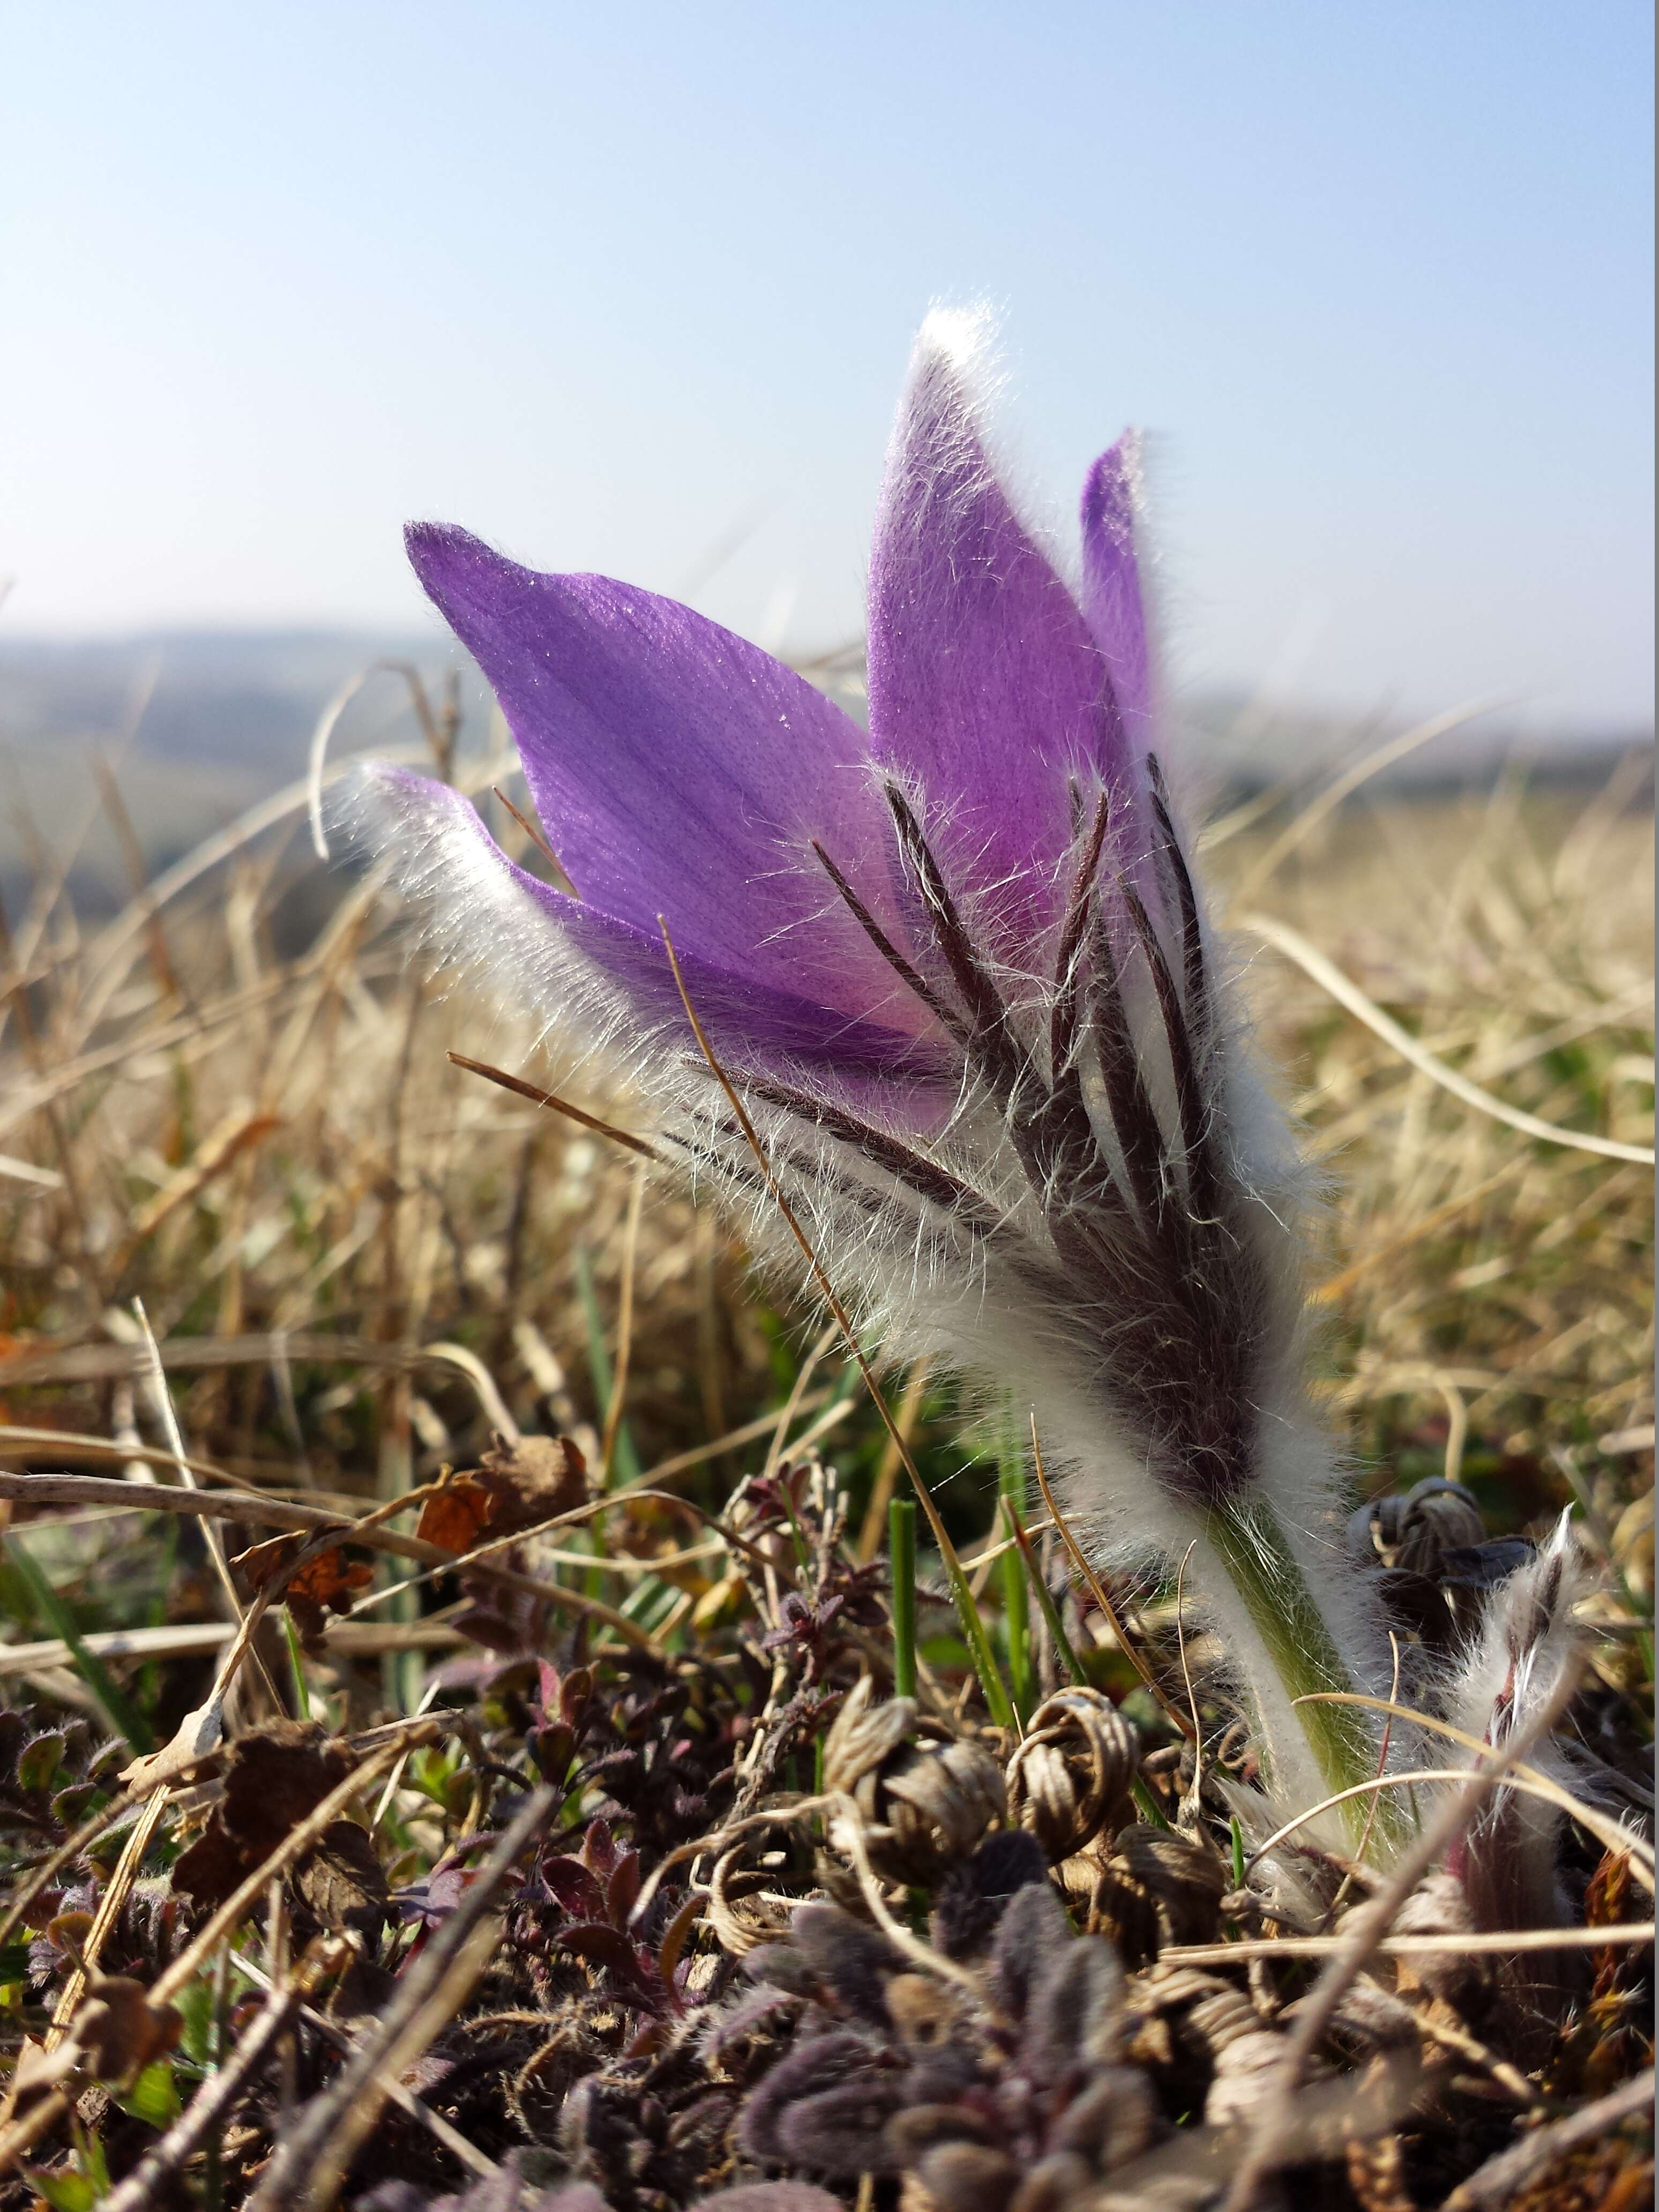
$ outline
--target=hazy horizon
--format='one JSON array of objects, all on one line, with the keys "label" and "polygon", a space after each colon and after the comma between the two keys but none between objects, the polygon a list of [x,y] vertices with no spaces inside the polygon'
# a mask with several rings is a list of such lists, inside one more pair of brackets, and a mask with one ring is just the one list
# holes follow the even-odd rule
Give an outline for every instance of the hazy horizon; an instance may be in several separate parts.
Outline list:
[{"label": "hazy horizon", "polygon": [[0,638],[64,641],[185,630],[441,635],[401,560],[400,524],[411,514],[459,520],[536,567],[596,568],[680,595],[769,646],[824,649],[856,633],[881,454],[912,331],[932,298],[991,299],[1001,313],[1010,377],[1000,419],[1030,501],[1065,544],[1087,459],[1130,420],[1150,432],[1156,544],[1174,681],[1184,696],[1264,693],[1336,714],[1401,716],[1499,696],[1538,728],[1630,728],[1651,724],[1650,23],[1627,1],[1577,14],[1534,4],[1407,5],[1382,17],[1293,1],[1249,15],[1205,0],[1179,15],[1076,1],[1018,20],[987,5],[678,11],[651,0],[624,20],[489,0],[468,10],[303,1],[268,20],[165,0],[140,20],[72,3],[15,27],[9,137],[13,210],[0,456]]}]

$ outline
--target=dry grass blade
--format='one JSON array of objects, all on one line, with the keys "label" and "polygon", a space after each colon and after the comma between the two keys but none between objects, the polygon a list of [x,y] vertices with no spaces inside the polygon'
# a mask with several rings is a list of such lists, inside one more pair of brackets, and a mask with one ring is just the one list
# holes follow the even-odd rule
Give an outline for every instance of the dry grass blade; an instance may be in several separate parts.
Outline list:
[{"label": "dry grass blade", "polygon": [[571,896],[579,896],[576,887],[542,831],[520,808],[500,786],[491,786],[493,793],[547,862],[553,873],[556,887]]},{"label": "dry grass blade", "polygon": [[375,1778],[412,1747],[437,1741],[441,1731],[432,1720],[419,1719],[401,1724],[307,1815],[216,1909],[181,1953],[163,1971],[149,1993],[153,2006],[167,2003],[185,1986],[219,1946],[263,1899],[271,1880],[285,1872]]},{"label": "dry grass blade", "polygon": [[[101,1478],[46,1474],[10,1474],[0,1472],[0,1497],[32,1502],[108,1505],[125,1510],[164,1510],[216,1519],[237,1519],[297,1531],[325,1532],[337,1542],[359,1542],[441,1570],[465,1565],[506,1588],[540,1600],[555,1608],[594,1620],[638,1648],[650,1649],[651,1638],[627,1616],[579,1591],[498,1565],[489,1555],[499,1544],[462,1554],[375,1524],[374,1516],[355,1523],[320,1508],[254,1495],[145,1487],[136,1498],[131,1486]],[[404,1510],[406,1498],[387,1502],[389,1511]]]},{"label": "dry grass blade", "polygon": [[388,2091],[383,2075],[395,2081],[448,2021],[484,1968],[498,1932],[485,1918],[512,1867],[551,1817],[558,1801],[556,1793],[545,1786],[533,1793],[496,1844],[484,1866],[418,1959],[405,1970],[378,2025],[282,2141],[250,2203],[250,2212],[325,2212],[334,2201],[350,2160],[374,2123]]},{"label": "dry grass blade", "polygon": [[[1573,2150],[1599,2139],[1632,2118],[1651,2121],[1655,2094],[1655,2073],[1652,2066],[1583,2109],[1536,2130],[1511,2148],[1495,2155],[1446,2198],[1442,2212],[1497,2212],[1516,2202],[1523,2190],[1547,2173],[1550,2166]],[[1633,2206],[1634,2197],[1624,2199]]]},{"label": "dry grass blade", "polygon": [[[857,1553],[862,1562],[875,1559],[886,1535],[888,1510],[901,1468],[899,1454],[890,1439],[878,1466],[858,1539]],[[925,1363],[920,1363],[906,1381],[896,1413],[897,1426],[908,1443],[913,1441],[933,1376]]]},{"label": "dry grass blade", "polygon": [[[378,1747],[314,1808],[213,1913],[185,1948],[166,1967],[145,1995],[151,2011],[159,2011],[177,1996],[264,1896],[272,1878],[286,1872],[375,1777],[396,1761],[410,1744],[435,1741],[439,1731],[432,1721],[409,1723],[392,1741]],[[69,2092],[55,2089],[0,2132],[0,2174],[5,2173],[65,2116],[71,2102]]]},{"label": "dry grass blade", "polygon": [[[878,1574],[848,1555],[862,1519],[879,1552],[884,1490],[918,1473],[966,1571],[984,1574],[1009,1543],[989,1536],[947,1376],[882,1378],[907,1459],[861,1391],[823,1388],[825,1349],[845,1334],[754,1292],[743,1252],[671,1177],[638,1210],[639,1164],[657,1152],[509,1070],[539,1065],[527,1012],[475,1030],[473,1000],[454,1001],[457,1033],[499,1036],[494,1065],[444,1057],[410,981],[404,907],[374,864],[349,881],[312,863],[305,784],[247,812],[146,883],[133,840],[153,834],[143,784],[22,834],[29,898],[9,939],[0,915],[0,1520],[15,1510],[81,1644],[17,1585],[0,1625],[0,1683],[26,1730],[28,1773],[0,1729],[0,1944],[32,1978],[12,1987],[14,2027],[72,2008],[76,1956],[125,1984],[140,2018],[180,1911],[198,1920],[264,1860],[260,1896],[204,1956],[178,2009],[245,2022],[175,2131],[147,2132],[85,1997],[0,2143],[80,2179],[100,2140],[126,2197],[216,2199],[244,2211],[307,2098],[380,2052],[359,2099],[333,2110],[342,2208],[397,2172],[418,2196],[509,2179],[493,2162],[566,2138],[610,2094],[617,2065],[618,2163],[589,2136],[569,2178],[679,2212],[734,2177],[753,2090],[812,2043],[805,2006],[704,2076],[706,2008],[751,1939],[790,1942],[790,1909],[816,1890],[836,1895],[927,2004],[970,2020],[981,2001],[939,1960],[947,1952],[982,1985],[994,1936],[956,1948],[962,1878],[1049,1837],[997,1826],[914,1875],[888,1855],[896,1800],[814,1790],[814,1763],[829,1715],[890,1652]],[[1443,1468],[1473,1487],[1492,1537],[1528,1534],[1577,1492],[1605,1584],[1577,1623],[1595,1656],[1571,1719],[1603,1755],[1606,1810],[1519,1764],[1504,1780],[1528,1808],[1583,1823],[1564,1844],[1567,1925],[1474,1936],[1382,1934],[1370,1969],[1386,2013],[1391,1984],[1417,2027],[1379,2068],[1352,2046],[1345,2009],[1278,2150],[1286,2199],[1337,2190],[1355,2129],[1381,2136],[1353,2170],[1389,2203],[1387,2173],[1440,2198],[1528,2107],[1528,2125],[1588,2099],[1646,2055],[1625,2027],[1650,1975],[1652,1853],[1619,1824],[1650,1737],[1650,830],[1643,761],[1587,803],[1565,785],[1405,798],[1360,782],[1427,732],[1239,807],[1206,846],[1216,912],[1261,908],[1423,1054],[1552,1131],[1620,1141],[1638,1160],[1535,1140],[1467,1099],[1294,961],[1257,948],[1248,1011],[1326,1160],[1340,1202],[1318,1216],[1314,1276],[1333,1378],[1316,1387],[1340,1451],[1386,1472],[1395,1501]],[[362,1978],[294,2008],[289,1936],[352,1854],[312,1848],[273,1883],[266,1871],[287,1811],[237,1840],[195,1906],[167,1907],[173,1854],[225,1836],[293,1730],[82,1815],[110,1769],[77,1722],[84,1649],[118,1678],[158,1739],[218,1675],[239,1632],[215,1621],[214,1569],[179,1516],[293,1533],[249,1571],[263,1592],[307,1545],[394,1562],[378,1590],[337,1556],[343,1616],[270,1668],[288,1708],[323,1729],[329,1782],[356,1763]],[[1293,2026],[1270,2002],[1347,1957],[1371,1876],[1339,1867],[1315,1885],[1329,1917],[1261,1917],[1226,1894],[1146,1941],[1119,1913],[1123,1866],[1233,1840],[1217,1801],[1250,1748],[1230,1730],[1212,1637],[1186,1645],[1206,1748],[1199,1789],[1184,1789],[1193,1732],[1168,1603],[1112,1620],[1117,1582],[1071,1561],[1097,1642],[1079,1707],[1163,1686],[1175,1711],[1131,1700],[1147,1757],[1132,1801],[1084,1854],[1108,1870],[1093,1910],[1117,1936],[1127,2007],[1253,1977],[1265,2062]],[[586,1322],[594,1293],[628,1345],[627,1429],[647,1474],[514,1535],[446,1524],[455,1550],[400,1534],[444,1468],[477,1467],[493,1432],[573,1438],[596,1469],[606,1454]],[[551,1778],[565,1792],[536,1874],[596,1872],[615,1943],[562,1955],[569,1916],[521,1862],[398,2038],[357,2004],[416,1964],[522,1797]],[[1155,2060],[1191,2124],[1130,2163],[1094,2174],[1084,2193],[1103,2205],[1189,2183],[1213,2202],[1238,2151],[1240,2122],[1210,2124],[1206,2071]],[[498,789],[508,855],[556,874],[499,720],[461,757],[451,708],[422,686],[391,750]],[[994,1759],[1006,1778],[1013,1737],[988,1722],[961,1644],[943,1631],[919,1666],[916,1738],[898,1760]],[[1552,1986],[1595,1975],[1609,2006],[1529,2041],[1500,2004],[1481,2016],[1483,2040],[1409,1984],[1517,1979]],[[1430,1747],[1407,1778],[1363,1760],[1364,1808],[1453,1801],[1486,1748],[1406,1708],[1399,1689],[1374,1702]],[[574,1957],[603,2049],[519,2069],[550,2030]],[[1473,2179],[1466,2209],[1620,2164],[1613,2144],[1547,2172],[1500,2161]],[[114,857],[112,923],[87,927],[100,842]],[[394,2073],[440,2030],[430,2104]],[[1014,1649],[1008,1589],[988,1579],[981,1630]],[[466,1593],[416,1613],[412,1592],[459,1568]],[[146,1428],[159,1358],[178,1428]],[[708,1105],[733,1148],[744,1142],[710,1067]],[[685,2148],[711,2087],[730,2122]],[[136,1294],[155,1334],[112,1340]],[[1589,2136],[1527,2135],[1543,2161]],[[770,1146],[767,1102],[732,1066]],[[1293,1832],[1286,1848],[1311,1873],[1322,1856]]]},{"label": "dry grass blade", "polygon": [[557,1113],[586,1130],[603,1136],[645,1159],[658,1162],[661,1155],[644,1139],[606,1122],[567,1100],[523,1079],[450,1049],[445,1056],[452,1065],[485,1079],[512,1093]]},{"label": "dry grass blade", "polygon": [[1494,699],[1473,702],[1430,719],[1371,749],[1337,776],[1290,821],[1250,866],[1234,895],[1240,902],[1255,895],[1291,854],[1307,842],[1366,782],[1434,741],[1496,710],[1504,702]]},{"label": "dry grass blade", "polygon": [[1651,1167],[1656,1159],[1653,1148],[1567,1129],[1512,1106],[1468,1079],[1419,1043],[1299,933],[1285,924],[1256,913],[1237,915],[1235,925],[1261,938],[1299,967],[1422,1074],[1479,1112],[1540,1140],[1601,1157]]},{"label": "dry grass blade", "polygon": [[99,1905],[78,1958],[59,1996],[46,2039],[46,2048],[50,2051],[60,2041],[80,2002],[90,1976],[96,1971],[102,1948],[129,1895],[137,1871],[167,1805],[167,1791],[160,1789],[143,1808],[100,1899]]},{"label": "dry grass blade", "polygon": [[[388,2099],[399,2111],[434,2138],[467,2171],[486,2177],[500,2171],[495,2162],[401,2081],[386,2081]],[[299,2008],[307,2026],[336,2051],[348,2057],[356,2049],[356,2039],[337,2022],[307,2003]],[[278,1986],[246,1953],[238,1959],[237,1972],[269,1993]]]},{"label": "dry grass blade", "polygon": [[[410,662],[392,659],[378,659],[359,670],[341,686],[325,705],[313,732],[307,755],[307,770],[303,787],[313,852],[325,864],[330,857],[322,811],[327,747],[346,708],[377,673],[401,675],[409,689],[410,702],[441,775],[447,775],[454,740],[454,729],[444,731],[434,715],[419,672]],[[349,763],[335,773],[349,771]]]},{"label": "dry grass blade", "polygon": [[[1522,1760],[1516,1759],[1506,1770],[1516,1784],[1523,1782],[1534,1792],[1577,1820],[1611,1852],[1630,1854],[1633,1870],[1651,1893],[1654,1887],[1653,1846]],[[1307,1700],[1354,1705],[1408,1721],[1485,1759],[1492,1757],[1492,1747],[1444,1720],[1413,1707],[1401,1705],[1360,1692],[1313,1692]]]},{"label": "dry grass blade", "polygon": [[228,2060],[210,2075],[179,2118],[100,2204],[100,2212],[142,2212],[164,2198],[183,2167],[235,2106],[317,1984],[349,1962],[350,1948],[339,1939],[329,1939],[300,1964],[291,1981],[272,1990],[257,2018],[240,2033]]},{"label": "dry grass blade", "polygon": [[1522,1173],[1525,1163],[1510,1162],[1472,1187],[1419,1217],[1407,1231],[1363,1253],[1341,1271],[1320,1283],[1309,1294],[1316,1304],[1332,1304],[1339,1300],[1360,1278],[1403,1255],[1415,1245],[1446,1226]]},{"label": "dry grass blade", "polygon": [[[218,1654],[234,1641],[240,1632],[228,1623],[185,1623],[178,1626],[88,1632],[81,1640],[98,1658],[153,1661]],[[322,1632],[322,1647],[345,1652],[375,1654],[386,1650],[457,1647],[466,1640],[441,1621],[428,1620],[386,1625],[331,1622]],[[43,1639],[31,1644],[0,1645],[0,1680],[70,1665],[73,1656],[68,1644],[58,1639]]]},{"label": "dry grass blade", "polygon": [[1548,1697],[1514,1740],[1467,1779],[1457,1793],[1402,1854],[1381,1889],[1356,1917],[1360,1924],[1346,1936],[1300,2011],[1273,2086],[1220,2211],[1249,2212],[1264,2180],[1273,2172],[1294,2128],[1294,2101],[1306,2065],[1327,2030],[1346,1991],[1387,1936],[1394,1918],[1424,1875],[1462,1834],[1483,1804],[1537,1741],[1546,1740],[1578,1687],[1579,1670],[1567,1668]]},{"label": "dry grass blade", "polygon": [[602,1437],[599,1461],[599,1486],[608,1488],[618,1437],[623,1424],[634,1335],[635,1285],[641,1217],[645,1189],[643,1166],[634,1175],[625,1223],[614,1370]]},{"label": "dry grass blade", "polygon": [[[1558,1950],[1646,1948],[1655,1943],[1656,1924],[1650,1921],[1591,1928],[1574,1927],[1494,1931],[1465,1931],[1454,1935],[1389,1936],[1379,1938],[1371,1948],[1376,1955],[1402,1957],[1507,1956]],[[1168,1945],[1160,1955],[1170,1966],[1219,1965],[1259,1958],[1336,1959],[1352,1948],[1352,1937],[1337,1934],[1328,1936],[1291,1936],[1238,1940],[1223,1944]]]},{"label": "dry grass blade", "polygon": [[[1337,1805],[1364,1796],[1374,1796],[1395,1789],[1410,1790],[1420,1785],[1466,1783],[1472,1771],[1468,1768],[1413,1769],[1367,1779],[1332,1795],[1302,1811],[1285,1823],[1250,1854],[1247,1865],[1253,1867],[1284,1841]],[[1516,1770],[1507,1775],[1505,1786],[1562,1808],[1571,1802],[1565,1792],[1529,1778],[1524,1771]]]},{"label": "dry grass blade", "polygon": [[708,1042],[690,997],[665,923],[658,918],[674,979],[699,1048],[732,1108],[781,1216],[806,1261],[813,1280],[836,1322],[894,1449],[898,1453],[947,1570],[956,1582],[963,1576],[960,1560],[935,1504],[880,1389],[850,1319],[791,1205],[778,1183],[769,1157],[744,1103]]},{"label": "dry grass blade", "polygon": [[1126,1657],[1171,1723],[1189,1741],[1197,1742],[1194,1721],[1180,1710],[1158,1680],[1126,1630],[1109,1598],[1066,1520],[1049,1483],[1040,1446],[1035,1412],[1031,1422],[1034,1468],[1039,1488],[1051,1519],[1077,1571],[1090,1590]]},{"label": "dry grass blade", "polygon": [[[166,1432],[172,1462],[185,1489],[194,1491],[198,1486],[193,1462],[188,1458],[156,1340],[141,1299],[134,1299],[133,1311],[140,1333],[144,1358],[144,1372],[155,1410]],[[240,1626],[243,1619],[243,1608],[230,1571],[219,1531],[209,1522],[204,1522],[204,1535],[225,1601],[228,1620]]]}]

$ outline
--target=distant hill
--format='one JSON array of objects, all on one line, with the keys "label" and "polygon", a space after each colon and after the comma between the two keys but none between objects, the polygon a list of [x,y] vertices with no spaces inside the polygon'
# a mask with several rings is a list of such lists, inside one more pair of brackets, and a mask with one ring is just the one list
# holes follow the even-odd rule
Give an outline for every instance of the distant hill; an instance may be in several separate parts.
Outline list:
[{"label": "distant hill", "polygon": [[[126,639],[0,641],[0,890],[15,912],[36,874],[40,846],[64,853],[97,799],[96,760],[110,763],[148,868],[164,865],[255,803],[303,775],[311,735],[325,705],[351,678],[380,659],[410,660],[431,684],[441,684],[451,659],[442,641],[339,631],[167,633]],[[363,686],[338,732],[343,750],[412,735],[407,687],[390,673]],[[76,896],[94,912],[131,892],[131,866],[108,824],[96,822],[72,860]],[[472,675],[468,703],[482,707],[483,684]]]},{"label": "distant hill", "polygon": [[[0,639],[0,885],[10,906],[27,894],[41,846],[59,850],[96,798],[95,755],[112,762],[148,866],[160,866],[265,795],[302,776],[311,734],[328,702],[352,678],[380,659],[410,662],[435,689],[454,662],[442,638],[347,631],[167,632],[131,638],[47,641]],[[1219,696],[1180,702],[1179,715],[1204,780],[1219,798],[1322,773],[1371,750],[1394,732],[1389,725]],[[1651,732],[1565,732],[1522,741],[1500,716],[1438,739],[1398,764],[1390,781],[1417,787],[1486,781],[1520,749],[1549,780],[1592,781]],[[405,684],[386,673],[366,684],[343,716],[335,749],[344,752],[415,736]],[[131,870],[106,826],[90,834],[74,866],[94,905],[126,893]],[[862,659],[854,647],[805,665],[806,673],[856,714],[863,711]],[[471,727],[479,729],[488,701],[480,678],[468,665],[462,674],[462,699]]]},{"label": "distant hill", "polygon": [[208,763],[216,768],[246,768],[263,783],[283,781],[302,765],[308,738],[324,704],[349,677],[380,658],[409,659],[431,677],[441,674],[448,658],[441,641],[352,633],[271,631],[161,634],[122,640],[0,642],[0,731],[9,744],[27,749],[76,740],[106,745],[131,734],[136,750],[150,758]]}]

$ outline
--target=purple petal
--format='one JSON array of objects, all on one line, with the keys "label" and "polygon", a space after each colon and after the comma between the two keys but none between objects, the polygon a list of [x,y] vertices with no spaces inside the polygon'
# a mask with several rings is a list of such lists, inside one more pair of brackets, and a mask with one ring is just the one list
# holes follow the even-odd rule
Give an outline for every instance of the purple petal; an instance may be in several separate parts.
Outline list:
[{"label": "purple petal", "polygon": [[1142,757],[1151,742],[1152,708],[1146,617],[1135,540],[1140,476],[1139,440],[1128,431],[1094,463],[1085,483],[1081,510],[1084,611],[1098,649],[1107,663],[1115,699],[1129,749],[1124,765]]},{"label": "purple petal", "polygon": [[935,317],[923,331],[890,451],[878,524],[870,585],[869,655],[872,748],[881,763],[915,778],[934,806],[952,812],[946,848],[981,884],[1006,884],[1009,920],[1041,927],[1054,918],[1055,867],[1071,837],[1067,777],[1089,766],[1113,773],[1103,666],[1087,626],[1063,583],[1018,520],[989,465],[949,318]]},{"label": "purple petal", "polygon": [[[400,848],[400,880],[431,905],[455,955],[493,968],[518,1008],[550,1016],[586,1015],[588,1028],[603,1032],[624,1012],[637,1042],[649,1028],[665,1027],[696,1052],[659,929],[641,927],[559,891],[514,865],[495,844],[472,805],[454,789],[387,763],[366,768],[356,806],[371,818],[374,842]],[[807,1083],[899,1127],[936,1127],[948,1110],[955,1064],[925,1038],[812,1001],[804,992],[760,983],[677,943],[688,992],[716,1050],[732,1070]],[[884,967],[884,989],[896,981]]]},{"label": "purple petal", "polygon": [[665,915],[678,952],[736,978],[860,1018],[872,1015],[916,1036],[930,1026],[925,1012],[902,992],[836,896],[810,848],[818,836],[877,907],[889,872],[890,829],[871,780],[865,735],[834,703],[764,653],[676,603],[599,576],[542,574],[516,566],[461,530],[420,524],[408,532],[409,553],[424,586],[484,671],[513,729],[542,823],[586,908],[645,934],[661,957],[656,916]]}]

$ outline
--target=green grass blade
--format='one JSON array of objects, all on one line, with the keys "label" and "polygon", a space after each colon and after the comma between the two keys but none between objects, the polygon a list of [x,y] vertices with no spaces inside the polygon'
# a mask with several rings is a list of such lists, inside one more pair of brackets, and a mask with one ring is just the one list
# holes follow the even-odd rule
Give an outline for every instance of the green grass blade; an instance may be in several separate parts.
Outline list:
[{"label": "green grass blade", "polygon": [[18,1535],[13,1532],[9,1538],[9,1554],[32,1598],[54,1633],[67,1645],[79,1673],[113,1728],[139,1755],[149,1755],[156,1748],[154,1735],[142,1715],[82,1638],[72,1618],[51,1583]]},{"label": "green grass blade", "polygon": [[[602,1431],[609,1419],[615,1386],[614,1375],[608,1349],[605,1328],[588,1256],[580,1249],[574,1255],[574,1273],[586,1328],[587,1360]],[[625,1416],[617,1425],[611,1456],[611,1478],[624,1484],[639,1480],[643,1469]]]},{"label": "green grass blade", "polygon": [[283,1618],[294,1688],[296,1716],[303,1722],[308,1722],[313,1717],[309,1692],[304,1672],[302,1650],[291,1615],[284,1608]]},{"label": "green grass blade", "polygon": [[916,1505],[908,1498],[894,1498],[889,1506],[889,1534],[894,1656],[893,1678],[895,1695],[913,1698],[916,1695]]}]

